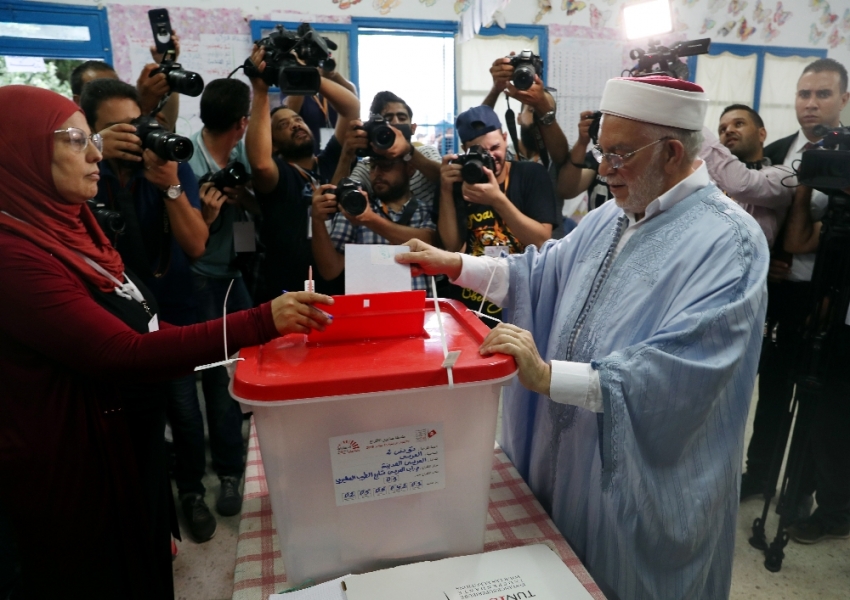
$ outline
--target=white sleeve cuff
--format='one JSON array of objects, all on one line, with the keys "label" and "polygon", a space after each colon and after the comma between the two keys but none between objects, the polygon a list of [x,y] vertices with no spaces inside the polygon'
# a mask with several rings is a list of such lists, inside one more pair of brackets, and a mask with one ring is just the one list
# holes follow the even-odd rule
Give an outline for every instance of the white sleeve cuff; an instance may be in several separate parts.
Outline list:
[{"label": "white sleeve cuff", "polygon": [[506,259],[484,256],[475,257],[465,254],[458,253],[462,261],[462,268],[459,277],[451,282],[462,287],[471,289],[479,294],[486,295],[487,299],[498,306],[502,305],[508,294],[510,271]]},{"label": "white sleeve cuff", "polygon": [[550,398],[556,402],[578,406],[594,412],[600,413],[604,412],[601,389],[598,372],[592,368],[590,364],[566,361],[551,360]]}]

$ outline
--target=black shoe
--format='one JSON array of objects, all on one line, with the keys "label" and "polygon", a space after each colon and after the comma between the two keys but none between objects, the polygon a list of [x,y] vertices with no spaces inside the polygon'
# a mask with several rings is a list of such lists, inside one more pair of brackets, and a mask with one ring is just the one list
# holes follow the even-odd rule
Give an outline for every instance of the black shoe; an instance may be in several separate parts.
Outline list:
[{"label": "black shoe", "polygon": [[190,535],[195,542],[199,543],[203,543],[211,539],[214,535],[216,531],[216,520],[205,503],[202,495],[195,493],[180,495],[180,503]]},{"label": "black shoe", "polygon": [[216,504],[216,511],[223,516],[233,516],[240,512],[242,504],[242,496],[239,490],[240,478],[233,476],[224,476],[220,478],[221,485]]},{"label": "black shoe", "polygon": [[788,527],[788,532],[791,538],[798,543],[807,544],[813,544],[826,539],[846,539],[850,538],[850,523],[846,523],[842,525],[831,525],[826,523],[816,514],[806,519],[798,522]]},{"label": "black shoe", "polygon": [[766,480],[749,473],[744,473],[741,478],[740,497],[741,502],[756,496],[763,497],[765,488],[767,484]]}]

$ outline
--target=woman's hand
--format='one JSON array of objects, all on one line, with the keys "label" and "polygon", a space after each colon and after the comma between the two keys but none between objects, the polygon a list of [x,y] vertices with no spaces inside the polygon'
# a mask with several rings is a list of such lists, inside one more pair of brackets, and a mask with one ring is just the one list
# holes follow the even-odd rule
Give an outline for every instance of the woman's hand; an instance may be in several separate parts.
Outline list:
[{"label": "woman's hand", "polygon": [[514,357],[518,366],[518,376],[521,384],[529,390],[542,394],[548,397],[550,393],[551,371],[551,366],[541,358],[531,333],[512,324],[501,323],[490,332],[481,345],[479,352],[483,355],[498,353],[507,354]]},{"label": "woman's hand", "polygon": [[404,244],[410,248],[410,252],[397,254],[395,258],[396,262],[403,264],[411,264],[411,276],[447,274],[453,281],[459,277],[462,269],[462,262],[459,254],[438,249],[418,239],[414,238]]},{"label": "woman's hand", "polygon": [[330,296],[308,292],[291,292],[282,295],[272,300],[272,312],[275,325],[279,333],[283,335],[290,333],[310,333],[313,329],[323,331],[327,325],[333,321],[331,316],[316,308],[312,304],[332,305],[335,301]]}]

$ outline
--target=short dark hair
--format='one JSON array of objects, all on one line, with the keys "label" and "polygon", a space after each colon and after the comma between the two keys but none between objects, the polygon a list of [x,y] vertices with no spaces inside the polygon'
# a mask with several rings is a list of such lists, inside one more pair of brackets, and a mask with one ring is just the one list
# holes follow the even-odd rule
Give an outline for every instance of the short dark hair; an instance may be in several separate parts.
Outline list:
[{"label": "short dark hair", "polygon": [[381,114],[388,103],[400,103],[404,105],[409,117],[412,122],[413,116],[413,112],[409,105],[401,98],[395,94],[389,91],[381,91],[376,94],[370,107],[370,114]]},{"label": "short dark hair", "polygon": [[[289,108],[286,104],[281,104],[271,110],[270,115],[272,117],[279,111],[283,109],[287,109]],[[295,114],[299,114],[295,111],[292,111],[297,113]]]},{"label": "short dark hair", "polygon": [[138,104],[138,95],[135,87],[119,80],[111,79],[97,79],[90,82],[84,87],[80,104],[90,127],[94,130],[97,119],[97,111],[103,102],[115,98],[123,98],[130,99]]},{"label": "short dark hair", "polygon": [[80,95],[83,87],[83,74],[88,71],[103,72],[115,72],[113,67],[107,62],[96,60],[89,60],[82,63],[73,69],[70,77],[71,89],[73,95]]},{"label": "short dark hair", "polygon": [[720,117],[731,111],[738,110],[744,111],[750,114],[752,119],[758,128],[764,128],[764,124],[763,120],[758,113],[752,108],[746,105],[742,104],[733,104],[726,107],[721,114]]},{"label": "short dark hair", "polygon": [[806,66],[803,73],[812,72],[816,73],[825,72],[834,72],[839,74],[839,90],[841,94],[847,93],[848,85],[848,73],[846,68],[839,62],[831,58],[823,58],[815,61]]},{"label": "short dark hair", "polygon": [[204,89],[200,102],[200,118],[206,128],[214,132],[223,132],[229,129],[242,118],[249,114],[250,104],[250,91],[248,85],[237,79],[217,79],[208,83]]}]

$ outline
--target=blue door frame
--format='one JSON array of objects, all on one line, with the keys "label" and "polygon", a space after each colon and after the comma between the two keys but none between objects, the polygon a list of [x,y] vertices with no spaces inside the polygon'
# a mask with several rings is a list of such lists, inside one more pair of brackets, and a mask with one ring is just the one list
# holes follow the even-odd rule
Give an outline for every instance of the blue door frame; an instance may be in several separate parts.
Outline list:
[{"label": "blue door frame", "polygon": [[35,39],[0,36],[0,55],[38,56],[48,58],[73,58],[102,59],[112,65],[112,50],[106,9],[34,2],[22,2],[11,0],[0,2],[0,21],[5,22],[69,26],[83,26],[88,28],[90,35],[90,41],[68,41]]}]

